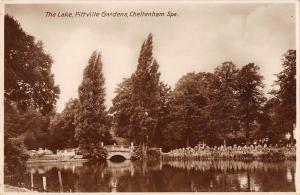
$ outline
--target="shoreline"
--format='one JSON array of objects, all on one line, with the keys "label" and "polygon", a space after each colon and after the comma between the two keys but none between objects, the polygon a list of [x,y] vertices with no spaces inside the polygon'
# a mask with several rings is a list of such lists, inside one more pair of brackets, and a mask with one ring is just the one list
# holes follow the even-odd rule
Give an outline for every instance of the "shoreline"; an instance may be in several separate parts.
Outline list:
[{"label": "shoreline", "polygon": [[90,160],[86,159],[50,159],[52,160],[46,159],[29,159],[25,162],[28,164],[35,163],[51,163],[66,162],[87,162]]},{"label": "shoreline", "polygon": [[4,192],[31,192],[36,193],[39,191],[32,191],[24,187],[18,187],[7,184],[4,184]]}]

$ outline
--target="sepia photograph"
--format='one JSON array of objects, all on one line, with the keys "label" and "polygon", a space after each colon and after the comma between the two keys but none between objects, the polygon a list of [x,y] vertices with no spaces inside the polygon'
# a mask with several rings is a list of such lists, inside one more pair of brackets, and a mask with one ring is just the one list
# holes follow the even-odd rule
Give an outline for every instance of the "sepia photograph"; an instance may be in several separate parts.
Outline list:
[{"label": "sepia photograph", "polygon": [[299,68],[297,62],[299,1],[293,1],[116,1],[67,1],[26,2],[3,0],[3,22],[3,76],[1,80],[3,87],[2,115],[3,127],[3,187],[4,192],[62,192],[66,193],[101,192],[293,192],[297,192],[297,175],[296,150],[299,140],[296,102],[299,88]]}]

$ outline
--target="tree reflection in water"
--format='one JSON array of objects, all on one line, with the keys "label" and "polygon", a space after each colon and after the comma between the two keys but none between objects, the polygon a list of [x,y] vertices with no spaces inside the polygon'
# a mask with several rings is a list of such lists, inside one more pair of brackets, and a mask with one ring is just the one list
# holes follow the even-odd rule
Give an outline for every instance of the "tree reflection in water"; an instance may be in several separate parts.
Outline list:
[{"label": "tree reflection in water", "polygon": [[129,192],[189,192],[206,191],[206,192],[215,191],[295,191],[295,161],[286,161],[278,163],[252,161],[254,162],[228,161],[177,161],[155,162],[138,162],[125,161],[118,163],[107,161],[108,162],[98,164],[80,163],[61,163],[55,164],[51,163],[43,164],[29,164],[24,178],[19,178],[29,188],[33,185],[35,190],[43,191],[43,185],[42,176],[46,177],[47,191],[58,192],[108,192],[112,191]]}]

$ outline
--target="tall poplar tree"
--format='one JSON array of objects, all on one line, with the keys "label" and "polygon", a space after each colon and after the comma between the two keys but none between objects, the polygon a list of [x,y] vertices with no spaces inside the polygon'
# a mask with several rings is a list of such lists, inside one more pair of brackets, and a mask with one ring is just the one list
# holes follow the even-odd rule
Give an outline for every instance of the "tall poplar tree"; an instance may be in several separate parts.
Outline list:
[{"label": "tall poplar tree", "polygon": [[105,98],[105,90],[104,83],[105,81],[103,76],[102,69],[101,55],[95,51],[94,51],[89,60],[87,66],[84,71],[83,75],[83,79],[81,84],[79,88],[79,96],[80,108],[75,120],[76,126],[75,133],[75,137],[79,144],[81,151],[88,157],[98,159],[103,157],[103,153],[101,147],[101,142],[107,144],[111,142],[111,136],[109,132],[109,126],[110,126],[106,108],[104,104]]},{"label": "tall poplar tree", "polygon": [[136,142],[143,145],[147,145],[151,144],[156,128],[158,121],[158,112],[160,108],[160,99],[159,80],[160,74],[158,71],[159,66],[156,60],[154,59],[152,51],[153,45],[152,38],[152,34],[149,34],[148,38],[143,44],[141,48],[140,55],[138,61],[138,65],[136,70],[132,77],[133,90],[132,99],[135,105],[130,120],[130,127],[133,134]]}]

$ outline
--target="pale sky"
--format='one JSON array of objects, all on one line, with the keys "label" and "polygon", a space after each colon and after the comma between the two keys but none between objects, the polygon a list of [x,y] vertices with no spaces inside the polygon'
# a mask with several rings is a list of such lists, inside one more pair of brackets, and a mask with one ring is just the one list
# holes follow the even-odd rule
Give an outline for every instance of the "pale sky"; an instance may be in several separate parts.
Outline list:
[{"label": "pale sky", "polygon": [[[45,49],[52,57],[54,61],[52,71],[55,76],[55,81],[59,86],[61,91],[60,98],[57,103],[57,111],[62,111],[67,101],[71,98],[78,97],[78,88],[82,79],[83,70],[93,50],[101,51],[104,71],[106,94],[106,101],[107,109],[111,104],[111,100],[115,95],[114,91],[118,83],[122,82],[123,78],[128,78],[136,69],[139,52],[142,43],[149,33],[153,34],[154,47],[153,52],[160,66],[161,80],[173,86],[185,74],[193,71],[198,72],[202,71],[211,72],[224,61],[231,61],[240,67],[252,61],[261,67],[261,74],[265,77],[266,91],[270,90],[275,78],[274,74],[281,72],[281,57],[289,49],[295,49],[296,45],[295,40],[295,3],[272,3],[267,4],[257,3],[243,3],[239,4],[225,3],[180,3],[136,2],[103,2],[99,4],[77,4],[7,5],[5,11],[19,21],[24,30],[38,39],[43,41]],[[60,12],[90,11],[125,12],[136,11],[153,12],[176,12],[180,15],[171,19],[167,17],[121,18],[45,18],[45,11]]]}]

